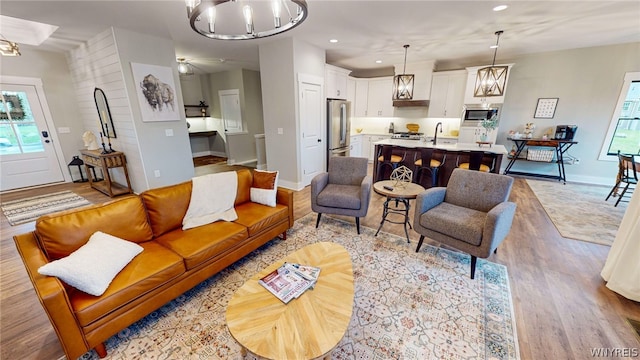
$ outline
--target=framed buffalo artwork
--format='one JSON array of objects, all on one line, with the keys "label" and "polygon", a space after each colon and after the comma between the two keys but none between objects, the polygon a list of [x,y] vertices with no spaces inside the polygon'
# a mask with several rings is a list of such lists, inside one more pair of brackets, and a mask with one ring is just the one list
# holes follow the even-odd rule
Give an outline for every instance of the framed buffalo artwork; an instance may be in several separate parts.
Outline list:
[{"label": "framed buffalo artwork", "polygon": [[131,64],[135,86],[143,122],[166,121],[175,121],[180,120],[180,114],[172,68],[168,67],[136,63]]}]

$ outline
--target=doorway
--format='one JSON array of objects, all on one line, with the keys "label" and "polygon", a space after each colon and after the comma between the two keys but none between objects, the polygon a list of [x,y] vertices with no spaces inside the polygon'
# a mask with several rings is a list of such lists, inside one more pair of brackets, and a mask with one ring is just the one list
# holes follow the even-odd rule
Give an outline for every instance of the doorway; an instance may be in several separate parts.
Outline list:
[{"label": "doorway", "polygon": [[0,86],[0,165],[2,169],[0,177],[0,191],[41,185],[65,181],[60,160],[61,149],[57,143],[57,137],[51,132],[46,118],[50,115],[40,79],[21,78],[16,81],[8,81],[4,77]]}]

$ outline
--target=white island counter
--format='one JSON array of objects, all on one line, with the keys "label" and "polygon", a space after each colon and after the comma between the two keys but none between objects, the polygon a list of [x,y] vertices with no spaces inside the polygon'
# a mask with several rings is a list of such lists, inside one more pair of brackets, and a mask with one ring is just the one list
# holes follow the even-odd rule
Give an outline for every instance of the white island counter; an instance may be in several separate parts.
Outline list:
[{"label": "white island counter", "polygon": [[419,140],[389,139],[386,139],[374,143],[374,145],[389,145],[407,148],[431,148],[449,151],[482,151],[497,154],[507,155],[508,153],[504,145],[493,144],[492,146],[486,145],[479,146],[478,144],[474,143],[441,144],[434,145],[430,142],[426,142]]}]

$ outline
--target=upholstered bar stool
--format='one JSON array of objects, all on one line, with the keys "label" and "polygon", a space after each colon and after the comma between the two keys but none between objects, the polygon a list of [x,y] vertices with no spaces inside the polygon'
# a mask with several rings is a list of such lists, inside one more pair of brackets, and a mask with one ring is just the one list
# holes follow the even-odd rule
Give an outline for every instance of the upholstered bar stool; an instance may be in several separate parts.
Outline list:
[{"label": "upholstered bar stool", "polygon": [[[495,165],[496,158],[496,154],[486,152],[482,151],[465,151],[461,154],[468,155],[469,159],[468,162],[459,163],[460,157],[459,155],[456,161],[457,164],[456,167],[462,169],[479,171],[486,172],[491,172]],[[491,158],[491,165],[484,164],[482,160],[486,157]]]},{"label": "upholstered bar stool", "polygon": [[[431,183],[430,187],[434,187],[437,186],[438,180],[438,172],[440,167],[445,163],[446,157],[446,152],[439,151],[431,148],[421,148],[419,154],[420,158],[414,161],[414,176],[413,183],[422,184],[422,179],[426,172],[429,174],[431,179]],[[439,156],[441,160],[436,159]],[[423,164],[428,164],[427,166],[423,166]]]},{"label": "upholstered bar stool", "polygon": [[377,168],[376,181],[385,180],[383,179],[384,173],[384,169],[389,167],[390,173],[394,170],[405,160],[406,152],[401,156],[392,154],[394,147],[391,145],[381,145],[379,153],[377,157],[378,164]]}]

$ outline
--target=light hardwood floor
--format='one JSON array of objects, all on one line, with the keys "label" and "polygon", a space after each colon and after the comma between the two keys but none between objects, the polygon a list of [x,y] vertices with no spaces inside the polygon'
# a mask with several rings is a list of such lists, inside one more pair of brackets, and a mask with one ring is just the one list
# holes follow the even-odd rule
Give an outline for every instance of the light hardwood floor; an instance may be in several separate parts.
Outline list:
[{"label": "light hardwood floor", "polygon": [[[562,238],[524,179],[516,179],[511,198],[518,206],[512,229],[507,239],[488,260],[507,266],[509,275],[517,327],[519,347],[522,359],[591,359],[591,348],[640,348],[640,343],[625,318],[640,319],[640,303],[631,301],[607,289],[599,274],[605,261],[610,247]],[[1,359],[59,359],[63,353],[47,317],[39,304],[14,245],[11,236],[33,230],[34,222],[11,227],[2,214],[0,229],[0,273]],[[1,195],[1,202],[34,195],[69,189],[95,203],[110,199],[84,184],[64,184]],[[367,217],[361,220],[361,226],[377,228],[380,220],[384,198],[374,193]],[[297,219],[310,213],[310,191],[308,187],[294,194],[294,214]],[[386,223],[382,230],[403,236],[404,232],[402,226]],[[415,247],[419,236],[411,231],[411,243],[406,246]]]}]

